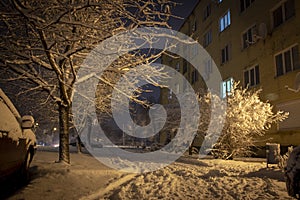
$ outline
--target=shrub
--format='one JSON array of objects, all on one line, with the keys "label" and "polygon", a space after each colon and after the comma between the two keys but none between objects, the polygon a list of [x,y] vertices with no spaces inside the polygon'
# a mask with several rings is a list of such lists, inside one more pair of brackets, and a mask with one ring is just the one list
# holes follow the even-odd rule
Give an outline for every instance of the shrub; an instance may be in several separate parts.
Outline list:
[{"label": "shrub", "polygon": [[[226,117],[223,130],[217,142],[213,146],[211,150],[212,155],[217,158],[228,159],[238,156],[248,156],[252,154],[255,146],[256,139],[261,136],[265,135],[266,131],[270,129],[272,124],[280,122],[288,117],[288,113],[280,111],[274,112],[273,107],[269,102],[263,102],[259,96],[261,90],[252,91],[248,88],[244,89],[238,86],[239,83],[235,83],[231,91],[226,100],[227,104]],[[206,107],[210,107],[207,96],[214,96],[214,98],[221,98],[216,95],[208,94],[199,101],[206,102]],[[209,117],[202,118],[202,122],[199,124],[208,124]]]}]

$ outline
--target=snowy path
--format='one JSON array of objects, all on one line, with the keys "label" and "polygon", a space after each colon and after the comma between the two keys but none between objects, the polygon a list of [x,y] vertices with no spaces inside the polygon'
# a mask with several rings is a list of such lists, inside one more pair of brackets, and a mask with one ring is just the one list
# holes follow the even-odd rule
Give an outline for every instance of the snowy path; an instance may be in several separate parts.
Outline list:
[{"label": "snowy path", "polygon": [[202,199],[246,199],[293,199],[287,196],[283,174],[279,169],[273,168],[266,169],[266,164],[261,162],[228,161],[207,159],[199,160],[186,156],[181,158],[176,162],[163,169],[148,173],[140,174],[129,174],[110,169],[97,161],[93,157],[83,154],[71,154],[72,164],[68,166],[62,165],[54,162],[58,155],[54,152],[38,152],[33,164],[32,171],[33,178],[29,185],[17,191],[7,199],[12,200],[22,199],[29,200],[41,199],[45,200],[74,199],[90,200],[95,199]]},{"label": "snowy path", "polygon": [[281,172],[277,170],[265,168],[265,164],[236,161],[210,160],[203,160],[201,161],[189,159],[181,159],[181,160],[161,170],[136,176],[130,181],[111,191],[100,198],[109,199],[227,199],[277,199],[290,199],[286,193],[284,180]]}]

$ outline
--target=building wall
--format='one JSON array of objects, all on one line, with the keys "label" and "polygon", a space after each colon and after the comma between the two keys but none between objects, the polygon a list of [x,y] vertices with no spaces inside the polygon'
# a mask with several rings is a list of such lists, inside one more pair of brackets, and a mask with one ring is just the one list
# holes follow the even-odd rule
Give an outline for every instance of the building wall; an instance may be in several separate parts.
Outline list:
[{"label": "building wall", "polygon": [[[224,81],[231,77],[236,81],[240,81],[245,88],[245,72],[256,66],[259,66],[259,83],[249,87],[255,89],[262,88],[261,99],[270,102],[274,105],[274,110],[282,109],[290,112],[289,119],[282,123],[273,127],[266,136],[267,139],[272,138],[272,141],[280,143],[284,145],[300,145],[300,92],[296,93],[286,89],[286,85],[293,88],[296,76],[300,72],[299,68],[282,75],[278,76],[276,72],[276,61],[275,56],[286,51],[293,46],[298,45],[297,60],[299,63],[300,41],[300,1],[258,0],[252,1],[250,5],[241,12],[241,1],[231,0],[223,0],[220,4],[218,1],[204,0],[200,0],[194,10],[182,26],[179,31],[192,37],[205,47],[217,65]],[[280,6],[286,6],[290,3],[294,5],[295,14],[274,29],[273,12],[277,10]],[[220,18],[230,9],[230,25],[222,31],[220,31]],[[252,42],[247,42],[248,48],[243,48],[243,34],[252,26],[256,26],[252,32]],[[162,62],[167,65],[175,66],[175,62],[180,62],[180,72],[183,71],[182,59],[172,59],[163,57]],[[227,44],[229,51],[228,61],[222,63],[222,50]],[[206,46],[204,40],[204,35],[211,30],[212,36],[211,43]],[[204,83],[200,80],[193,84],[195,91],[200,90]],[[208,4],[210,7],[210,14],[204,21],[204,14]],[[190,66],[185,76],[191,81],[192,66]],[[161,103],[170,103],[166,96],[162,96]]]}]

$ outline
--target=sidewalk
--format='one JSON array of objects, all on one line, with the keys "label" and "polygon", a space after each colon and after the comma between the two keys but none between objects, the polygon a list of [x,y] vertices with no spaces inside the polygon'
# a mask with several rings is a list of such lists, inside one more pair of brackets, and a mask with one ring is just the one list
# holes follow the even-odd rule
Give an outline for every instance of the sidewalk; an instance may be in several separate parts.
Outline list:
[{"label": "sidewalk", "polygon": [[88,196],[100,190],[105,189],[111,180],[118,179],[125,173],[110,169],[88,154],[83,154],[71,153],[71,164],[67,165],[54,162],[58,160],[58,153],[56,152],[38,151],[34,159],[30,169],[31,179],[30,183],[26,186],[18,189],[9,194],[7,199],[12,200],[26,199],[30,200],[41,199],[45,200],[68,199],[79,199],[82,197]]}]

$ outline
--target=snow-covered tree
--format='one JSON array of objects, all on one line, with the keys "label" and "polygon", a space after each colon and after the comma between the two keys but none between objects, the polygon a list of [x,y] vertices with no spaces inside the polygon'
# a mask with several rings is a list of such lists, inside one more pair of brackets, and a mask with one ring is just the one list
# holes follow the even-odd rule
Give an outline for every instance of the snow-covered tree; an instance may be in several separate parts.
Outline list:
[{"label": "snow-covered tree", "polygon": [[[268,102],[263,102],[259,96],[261,90],[252,91],[251,89],[239,87],[237,82],[233,87],[231,93],[227,97],[227,107],[225,125],[217,143],[213,146],[212,153],[215,157],[226,159],[230,159],[236,156],[246,156],[251,154],[257,142],[261,136],[265,135],[266,131],[270,129],[272,124],[280,122],[288,117],[288,113],[280,111],[274,112],[273,106]],[[215,98],[220,98],[216,96]],[[208,102],[207,106],[209,106]]]},{"label": "snow-covered tree", "polygon": [[[71,114],[72,99],[74,91],[74,86],[80,65],[84,59],[95,46],[104,40],[123,31],[130,30],[140,27],[152,26],[169,27],[167,21],[171,15],[170,10],[171,3],[166,0],[151,1],[145,0],[92,0],[88,1],[80,0],[51,0],[47,1],[39,0],[5,0],[0,2],[0,64],[2,73],[13,72],[12,76],[8,77],[11,80],[23,80],[31,83],[27,91],[39,90],[47,93],[49,98],[53,100],[58,107],[60,126],[60,138],[59,161],[70,163],[69,150],[69,133]],[[133,68],[140,64],[149,62],[159,57],[162,52],[156,52],[148,56],[144,56],[136,52],[127,54],[111,65],[111,66],[100,80],[111,87],[116,81],[120,74],[124,74],[124,69]],[[105,92],[98,96],[98,100],[105,102],[111,95]],[[102,103],[98,103],[97,108],[102,111],[106,112],[106,104]],[[152,73],[159,75],[159,70]]]},{"label": "snow-covered tree", "polygon": [[[274,112],[273,106],[268,102],[263,102],[259,97],[261,90],[253,90],[241,87],[236,83],[235,83],[230,94],[226,96],[225,103],[217,94],[213,94],[209,92],[203,92],[199,95],[198,102],[200,110],[200,118],[197,131],[186,126],[185,132],[197,133],[196,137],[196,146],[205,146],[202,153],[206,153],[210,152],[215,158],[230,159],[236,156],[244,156],[251,155],[260,137],[265,135],[266,131],[270,129],[273,123],[281,122],[288,117],[288,113],[280,111]],[[181,119],[180,116],[180,105],[175,103],[176,104],[169,105],[167,122],[163,130],[165,132],[171,135],[171,140],[174,136],[172,134],[176,133]],[[225,110],[225,115],[221,116],[211,114],[215,110]],[[224,125],[221,133],[217,132],[219,127],[224,121]],[[190,110],[190,114],[194,112],[194,110]],[[227,104],[225,108],[223,103]],[[195,144],[191,143],[192,147]],[[211,103],[213,99],[214,104]]]}]

